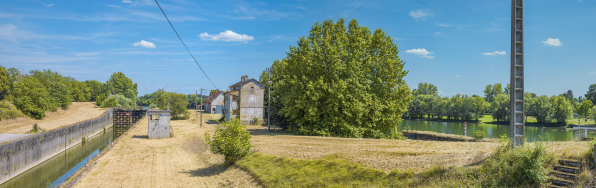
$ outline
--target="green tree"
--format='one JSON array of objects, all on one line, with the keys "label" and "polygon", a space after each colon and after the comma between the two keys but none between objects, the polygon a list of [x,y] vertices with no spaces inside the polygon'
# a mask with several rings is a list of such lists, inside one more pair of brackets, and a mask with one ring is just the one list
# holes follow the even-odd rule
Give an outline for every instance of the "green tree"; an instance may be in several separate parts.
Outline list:
[{"label": "green tree", "polygon": [[589,112],[593,105],[592,101],[588,100],[586,100],[580,104],[577,108],[577,113],[582,114],[585,116],[586,116],[588,112]]},{"label": "green tree", "polygon": [[596,84],[593,84],[589,86],[589,90],[588,91],[585,95],[585,99],[588,100],[592,101],[593,104],[596,104]]},{"label": "green tree", "polygon": [[119,101],[117,101],[117,99],[113,97],[109,97],[104,101],[102,101],[101,107],[104,108],[109,108],[118,106]]},{"label": "green tree", "polygon": [[9,93],[10,91],[10,82],[8,77],[8,73],[4,67],[0,66],[0,100],[4,100]]},{"label": "green tree", "polygon": [[205,133],[204,136],[206,144],[210,146],[211,152],[217,154],[224,154],[227,163],[233,163],[248,153],[252,147],[250,140],[251,135],[250,134],[241,123],[238,118],[233,118],[229,121],[223,122],[219,128],[214,132],[213,136],[208,132]]},{"label": "green tree", "polygon": [[115,95],[111,95],[110,98],[115,98],[118,102],[118,106],[131,107],[137,106],[136,105],[133,100],[130,99],[124,96],[124,95],[117,94]]},{"label": "green tree", "polygon": [[66,85],[60,82],[56,82],[51,84],[50,90],[49,92],[50,98],[52,105],[61,107],[63,109],[67,109],[72,103],[72,97],[70,94]]},{"label": "green tree", "polygon": [[22,78],[23,77],[18,69],[14,68],[11,68],[7,69],[7,77],[9,81],[10,92],[14,91],[14,86],[18,80]]},{"label": "green tree", "polygon": [[543,95],[531,99],[531,101],[526,111],[529,111],[529,113],[536,117],[537,122],[543,124],[547,124],[551,122],[553,117],[554,109],[552,103],[551,98],[545,95]]},{"label": "green tree", "polygon": [[137,84],[133,82],[130,78],[126,77],[124,73],[120,72],[116,72],[107,80],[107,85],[114,90],[114,93],[124,95],[127,89],[130,89],[135,93],[135,97],[138,93],[137,90]]},{"label": "green tree", "polygon": [[15,106],[25,114],[33,118],[40,119],[45,117],[45,111],[49,108],[50,102],[48,99],[49,95],[46,89],[42,83],[33,76],[26,76],[22,82],[16,82],[14,90],[14,102]]},{"label": "green tree", "polygon": [[438,91],[437,87],[432,84],[428,83],[419,83],[417,89],[414,89],[413,93],[415,96],[420,95],[438,95]]},{"label": "green tree", "polygon": [[509,94],[503,92],[502,87],[503,86],[499,83],[497,83],[493,85],[488,85],[486,86],[484,91],[486,100],[491,103],[494,101],[494,98],[496,95],[504,93],[505,95]]},{"label": "green tree", "polygon": [[408,72],[402,69],[405,63],[398,57],[398,48],[382,29],[378,29],[372,33],[368,28],[359,26],[356,20],[352,20],[347,27],[343,24],[345,20],[341,19],[335,23],[330,20],[314,24],[308,36],[300,38],[296,46],[292,46],[283,60],[274,62],[272,68],[274,72],[272,80],[276,96],[282,103],[279,113],[287,118],[289,128],[303,134],[310,135],[328,135],[348,137],[363,137],[388,138],[394,133],[397,125],[401,120],[401,116],[406,110],[407,105],[412,99],[409,88],[403,78]]},{"label": "green tree", "polygon": [[107,88],[105,83],[102,83],[96,80],[88,80],[84,82],[86,83],[90,90],[90,96],[89,101],[97,101],[97,97],[103,94],[105,98],[105,93],[107,92]]},{"label": "green tree", "polygon": [[552,96],[551,99],[552,104],[553,108],[553,119],[557,121],[555,123],[562,124],[566,123],[566,119],[572,114],[572,106],[569,101],[566,97],[558,96]]},{"label": "green tree", "polygon": [[493,118],[497,120],[498,121],[506,121],[509,119],[510,113],[510,102],[509,95],[505,95],[501,93],[496,95],[495,94],[494,100],[491,107],[493,110],[492,114]]},{"label": "green tree", "polygon": [[474,119],[477,121],[482,117],[483,113],[489,109],[490,105],[483,97],[477,96],[472,96],[471,99],[470,111],[474,114]]}]

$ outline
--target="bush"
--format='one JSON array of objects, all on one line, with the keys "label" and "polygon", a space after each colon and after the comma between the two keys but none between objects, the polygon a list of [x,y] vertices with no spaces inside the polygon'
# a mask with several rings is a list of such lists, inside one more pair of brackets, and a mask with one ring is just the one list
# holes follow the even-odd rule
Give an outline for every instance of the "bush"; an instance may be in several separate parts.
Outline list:
[{"label": "bush", "polygon": [[254,117],[254,118],[253,122],[254,120],[253,124],[256,125],[260,125],[261,123],[259,119],[260,118]]},{"label": "bush", "polygon": [[543,187],[549,179],[548,175],[550,166],[553,164],[555,158],[553,154],[546,151],[546,146],[540,142],[536,142],[533,147],[526,145],[521,146],[517,148],[513,148],[510,141],[505,135],[500,140],[500,145],[494,155],[487,159],[481,169],[483,187]]},{"label": "bush", "polygon": [[248,153],[252,147],[249,140],[251,136],[240,122],[239,118],[234,118],[229,121],[227,121],[221,124],[222,126],[218,128],[212,137],[209,132],[205,133],[206,144],[210,146],[210,151],[216,154],[221,154],[225,155],[226,161],[228,163],[233,163]]},{"label": "bush", "polygon": [[473,137],[476,139],[481,139],[485,138],[485,133],[483,131],[479,130],[478,130],[474,132]]},{"label": "bush", "polygon": [[29,132],[32,133],[43,132],[47,131],[46,130],[40,127],[39,127],[37,123],[35,123],[32,128]]},{"label": "bush", "polygon": [[6,100],[2,101],[0,101],[0,120],[16,118],[17,117],[23,117],[26,116],[13,105],[8,101]]},{"label": "bush", "polygon": [[118,106],[118,101],[114,98],[111,97],[102,102],[101,107],[103,108],[107,108],[114,107]]}]

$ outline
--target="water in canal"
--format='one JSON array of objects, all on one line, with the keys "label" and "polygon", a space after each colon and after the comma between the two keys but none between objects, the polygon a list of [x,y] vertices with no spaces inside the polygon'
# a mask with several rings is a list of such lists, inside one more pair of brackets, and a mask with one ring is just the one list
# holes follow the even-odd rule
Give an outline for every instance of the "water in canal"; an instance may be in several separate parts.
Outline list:
[{"label": "water in canal", "polygon": [[[402,130],[406,129],[409,123],[411,130],[429,131],[441,133],[460,135],[464,135],[464,122],[438,122],[434,121],[404,120],[398,124],[398,130]],[[575,130],[564,128],[538,127],[532,127],[526,126],[526,134],[525,134],[527,141],[532,142],[541,138],[545,141],[569,141],[580,138],[577,130]],[[476,130],[482,130],[488,138],[500,138],[501,134],[509,135],[509,125],[482,124],[468,123],[467,126],[467,135],[471,137]],[[596,136],[596,132],[590,130],[587,135],[590,137]],[[582,136],[584,136],[584,132],[582,131]]]},{"label": "water in canal", "polygon": [[85,144],[79,144],[69,149],[65,152],[61,153],[31,169],[16,177],[0,185],[0,188],[19,188],[54,187],[59,185],[75,172],[86,164],[91,159],[105,149],[109,148],[112,141],[120,135],[114,135],[113,128],[110,128],[87,140]]}]

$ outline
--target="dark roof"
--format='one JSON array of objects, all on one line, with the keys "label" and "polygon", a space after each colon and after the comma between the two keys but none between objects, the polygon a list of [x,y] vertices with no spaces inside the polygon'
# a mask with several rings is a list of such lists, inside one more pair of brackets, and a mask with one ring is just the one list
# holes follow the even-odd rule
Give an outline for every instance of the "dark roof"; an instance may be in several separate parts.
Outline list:
[{"label": "dark roof", "polygon": [[236,83],[230,86],[230,87],[241,86],[242,86],[252,81],[254,81],[260,85],[261,87],[265,86],[263,84],[253,78],[250,79]]},{"label": "dark roof", "polygon": [[211,95],[206,98],[205,103],[209,103],[213,101],[216,97],[222,93],[224,92],[222,91],[217,91],[211,94]]}]

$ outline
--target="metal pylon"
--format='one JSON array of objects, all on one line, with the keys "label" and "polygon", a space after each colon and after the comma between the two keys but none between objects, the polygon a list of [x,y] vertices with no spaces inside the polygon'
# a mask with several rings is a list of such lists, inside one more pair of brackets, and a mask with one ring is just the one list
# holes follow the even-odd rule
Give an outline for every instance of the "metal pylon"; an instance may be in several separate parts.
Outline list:
[{"label": "metal pylon", "polygon": [[510,92],[510,134],[513,146],[516,147],[523,145],[524,141],[525,129],[524,115],[525,111],[524,102],[524,55],[523,38],[524,40],[523,31],[523,0],[512,0],[511,19],[511,59]]}]

